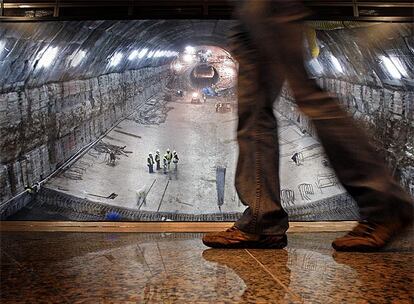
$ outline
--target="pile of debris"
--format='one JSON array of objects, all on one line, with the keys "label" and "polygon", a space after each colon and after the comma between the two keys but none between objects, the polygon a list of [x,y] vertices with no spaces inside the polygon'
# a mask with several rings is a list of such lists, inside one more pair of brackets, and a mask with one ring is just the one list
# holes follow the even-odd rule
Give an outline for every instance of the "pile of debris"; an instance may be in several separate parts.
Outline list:
[{"label": "pile of debris", "polygon": [[128,153],[129,154],[134,152],[125,150],[126,146],[120,146],[107,143],[106,143],[101,140],[96,144],[94,145],[93,150],[94,150],[100,154],[105,153],[105,161],[106,161],[108,165],[115,165],[115,161],[121,157],[119,156],[124,156],[128,157]]}]

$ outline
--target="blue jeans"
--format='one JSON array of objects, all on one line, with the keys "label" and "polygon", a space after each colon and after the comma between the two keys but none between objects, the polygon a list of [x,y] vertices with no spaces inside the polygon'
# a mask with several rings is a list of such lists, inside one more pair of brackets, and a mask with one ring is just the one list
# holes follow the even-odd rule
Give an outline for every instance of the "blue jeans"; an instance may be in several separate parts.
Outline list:
[{"label": "blue jeans", "polygon": [[244,0],[237,12],[240,22],[235,28],[231,37],[232,51],[239,64],[238,91],[238,113],[239,119],[237,133],[239,152],[235,185],[240,199],[247,208],[240,219],[235,223],[236,227],[245,232],[266,235],[277,235],[284,234],[288,228],[288,216],[282,207],[280,197],[278,127],[273,111],[273,105],[286,79],[292,91],[299,109],[312,120],[322,144],[340,182],[357,203],[360,209],[361,219],[382,222],[397,220],[411,220],[413,216],[413,203],[411,198],[392,177],[370,143],[363,131],[357,128],[349,114],[341,107],[338,101],[319,88],[314,80],[308,78],[304,67],[302,49],[302,35],[303,31],[301,21],[307,12],[300,2],[295,0],[283,1]]}]

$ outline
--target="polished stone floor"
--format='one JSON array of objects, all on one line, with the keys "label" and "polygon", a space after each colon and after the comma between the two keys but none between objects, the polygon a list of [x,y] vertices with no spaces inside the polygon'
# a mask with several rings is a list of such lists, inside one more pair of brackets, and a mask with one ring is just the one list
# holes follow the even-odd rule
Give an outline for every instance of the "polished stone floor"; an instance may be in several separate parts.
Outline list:
[{"label": "polished stone floor", "polygon": [[132,233],[103,233],[1,232],[1,290],[0,303],[324,303],[414,303],[414,242],[411,234],[380,253],[335,253],[330,246],[331,241],[343,233],[289,233],[289,247],[284,250],[215,250],[206,248],[200,241],[201,234],[185,233],[178,234]]}]

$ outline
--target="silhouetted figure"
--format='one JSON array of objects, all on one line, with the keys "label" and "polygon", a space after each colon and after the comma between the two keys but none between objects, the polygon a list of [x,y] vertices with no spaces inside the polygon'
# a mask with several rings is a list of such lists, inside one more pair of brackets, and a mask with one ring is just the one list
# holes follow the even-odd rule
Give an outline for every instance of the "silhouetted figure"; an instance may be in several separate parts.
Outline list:
[{"label": "silhouetted figure", "polygon": [[147,159],[147,164],[149,169],[149,173],[154,173],[153,169],[154,161],[152,154],[153,153],[149,153],[149,155]]}]

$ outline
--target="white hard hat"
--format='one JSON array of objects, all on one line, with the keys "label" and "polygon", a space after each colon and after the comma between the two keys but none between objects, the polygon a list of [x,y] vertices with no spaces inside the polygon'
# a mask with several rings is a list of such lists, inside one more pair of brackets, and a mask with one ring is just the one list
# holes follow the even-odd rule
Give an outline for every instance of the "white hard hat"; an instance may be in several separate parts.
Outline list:
[{"label": "white hard hat", "polygon": [[149,155],[152,155],[152,152],[149,152]]},{"label": "white hard hat", "polygon": [[171,149],[167,148],[167,152],[170,152],[170,150]]},{"label": "white hard hat", "polygon": [[161,152],[157,149],[156,152],[158,154]]},{"label": "white hard hat", "polygon": [[178,152],[174,151],[173,150],[173,154],[176,154]]}]

